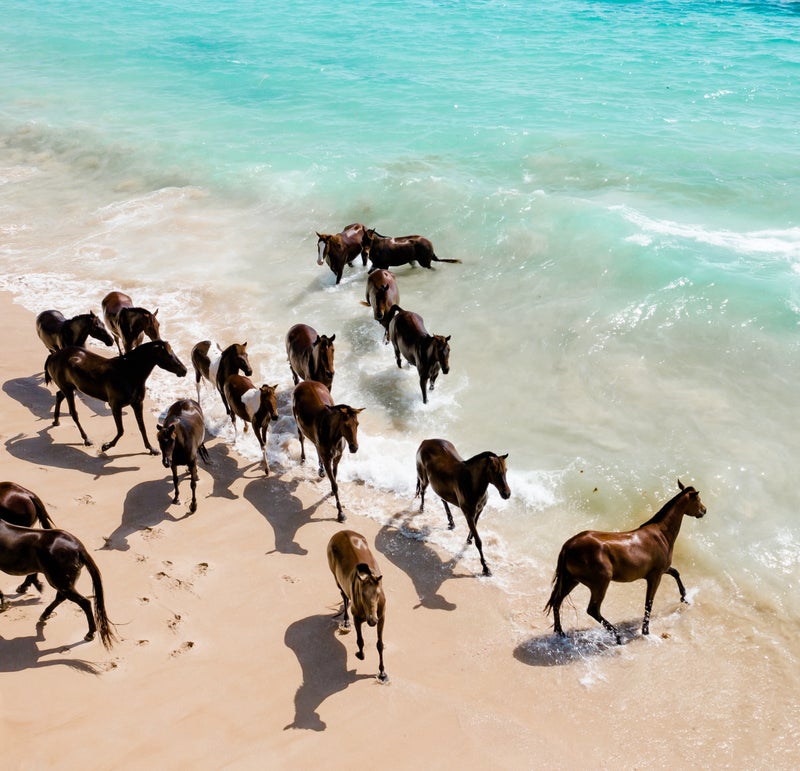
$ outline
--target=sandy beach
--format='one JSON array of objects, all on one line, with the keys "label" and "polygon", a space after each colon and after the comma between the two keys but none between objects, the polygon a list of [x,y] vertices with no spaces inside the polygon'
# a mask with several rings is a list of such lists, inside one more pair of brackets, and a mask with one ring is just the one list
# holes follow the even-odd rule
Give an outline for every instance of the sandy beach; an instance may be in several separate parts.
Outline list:
[{"label": "sandy beach", "polygon": [[[82,399],[77,407],[95,447],[84,447],[68,414],[52,428],[53,393],[43,382],[44,349],[34,332],[34,317],[5,294],[0,299],[7,348],[2,360],[2,477],[33,489],[44,501],[57,525],[79,536],[101,568],[108,610],[121,640],[107,652],[98,639],[84,643],[85,617],[69,602],[39,631],[35,622],[54,590],[16,595],[17,578],[0,574],[9,607],[0,617],[0,737],[3,768],[292,768],[374,766],[386,768],[533,768],[758,767],[765,756],[765,739],[779,742],[770,767],[792,767],[790,739],[797,699],[779,688],[772,701],[775,711],[751,731],[729,726],[749,713],[748,698],[732,682],[748,672],[760,701],[782,676],[781,665],[753,646],[750,660],[726,661],[723,648],[703,636],[703,617],[719,612],[702,601],[679,609],[672,594],[657,603],[652,640],[637,637],[643,584],[630,592],[628,645],[588,650],[552,637],[550,622],[542,613],[550,586],[537,578],[523,598],[500,590],[493,579],[483,579],[472,547],[455,558],[397,529],[414,504],[376,495],[374,505],[386,510],[385,520],[349,516],[346,526],[365,534],[383,571],[387,602],[385,662],[390,684],[376,682],[375,630],[365,627],[365,661],[356,660],[355,635],[336,632],[340,599],[324,555],[329,537],[340,528],[326,482],[316,483],[298,464],[265,478],[258,463],[242,460],[221,439],[208,438],[212,466],[200,466],[197,513],[188,514],[189,482],[182,480],[182,504],[171,504],[171,473],[145,451],[129,409],[125,413],[125,437],[104,456],[96,448],[114,432],[106,405]],[[592,629],[580,594],[564,625]],[[679,612],[682,634],[661,637],[658,617]],[[717,690],[697,689],[697,675],[712,669],[720,675]],[[151,443],[161,405],[148,404],[145,412]],[[586,657],[603,659],[601,674],[588,684]],[[176,396],[191,396],[195,386],[189,377],[176,383]],[[85,570],[78,587],[91,592]]]}]

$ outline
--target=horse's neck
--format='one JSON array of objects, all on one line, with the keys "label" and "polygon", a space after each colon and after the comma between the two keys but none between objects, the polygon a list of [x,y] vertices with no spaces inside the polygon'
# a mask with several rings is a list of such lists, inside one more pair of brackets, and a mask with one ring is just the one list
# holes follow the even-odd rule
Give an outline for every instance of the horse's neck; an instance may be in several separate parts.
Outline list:
[{"label": "horse's neck", "polygon": [[474,462],[464,461],[462,467],[462,486],[467,485],[470,493],[478,499],[486,495],[489,484],[489,476],[486,469],[485,460],[482,459]]},{"label": "horse's neck", "polygon": [[209,358],[209,378],[213,383],[217,383],[217,377],[222,361],[222,354],[218,354],[212,358]]},{"label": "horse's neck", "polygon": [[149,353],[150,348],[146,345],[137,347],[122,357],[123,365],[129,373],[140,375],[143,383],[156,366],[156,362]]},{"label": "horse's neck", "polygon": [[326,440],[331,446],[343,439],[342,424],[343,417],[341,412],[331,406],[326,405],[326,410],[321,418],[318,431],[320,438]]},{"label": "horse's neck", "polygon": [[663,533],[666,540],[672,545],[675,541],[680,531],[684,514],[683,507],[680,505],[681,493],[669,502],[655,515],[647,522],[641,526],[659,530]]},{"label": "horse's neck", "polygon": [[90,318],[86,315],[80,315],[72,318],[65,322],[62,328],[61,334],[64,345],[74,345],[79,346],[85,344],[89,332],[90,324]]}]

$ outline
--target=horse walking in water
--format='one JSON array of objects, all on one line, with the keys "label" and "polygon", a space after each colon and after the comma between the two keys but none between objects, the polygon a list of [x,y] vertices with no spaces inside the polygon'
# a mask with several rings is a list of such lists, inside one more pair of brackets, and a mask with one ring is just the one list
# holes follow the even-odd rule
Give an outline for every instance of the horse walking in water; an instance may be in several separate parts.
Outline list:
[{"label": "horse walking in water", "polygon": [[117,434],[112,440],[101,445],[104,452],[115,445],[124,433],[122,418],[122,408],[131,405],[147,451],[155,455],[159,453],[149,443],[143,417],[143,405],[146,381],[154,368],[158,366],[183,378],[188,371],[174,353],[168,342],[158,340],[141,345],[125,355],[107,359],[84,348],[68,347],[50,355],[45,362],[45,384],[54,382],[58,389],[56,394],[53,426],[59,425],[60,404],[66,399],[71,417],[75,423],[86,446],[93,445],[78,420],[75,404],[75,390],[109,404],[116,424]]},{"label": "horse walking in water", "polygon": [[295,387],[292,398],[292,410],[298,429],[298,436],[301,446],[301,463],[305,462],[304,435],[314,444],[318,455],[320,477],[327,474],[336,502],[339,522],[343,522],[345,518],[338,494],[337,474],[338,466],[346,444],[352,454],[358,451],[357,433],[358,423],[358,415],[364,408],[356,409],[344,404],[335,405],[329,391],[321,382],[306,379]]},{"label": "horse walking in water", "polygon": [[420,235],[410,235],[398,237],[387,237],[381,236],[373,229],[366,229],[362,238],[364,251],[371,262],[373,268],[387,269],[394,266],[417,263],[423,268],[432,269],[432,262],[455,263],[460,263],[462,260],[452,258],[446,259],[440,258],[435,254],[433,246],[430,240]]},{"label": "horse walking in water", "polygon": [[334,343],[336,335],[327,336],[318,334],[315,329],[305,324],[297,324],[291,327],[286,337],[286,350],[295,386],[301,380],[312,380],[322,383],[327,389],[331,389],[334,375]]},{"label": "horse walking in water", "polygon": [[68,346],[84,346],[89,335],[110,347],[114,341],[100,318],[92,311],[84,314],[80,314],[68,319],[60,312],[56,310],[46,310],[38,314],[36,320],[36,328],[38,336],[51,353]]},{"label": "horse walking in water", "polygon": [[157,425],[157,439],[162,455],[162,463],[165,468],[171,468],[174,488],[173,504],[180,503],[177,467],[185,464],[189,469],[192,498],[189,512],[194,513],[197,508],[196,494],[197,478],[197,455],[201,457],[205,463],[209,464],[209,456],[204,444],[205,432],[203,415],[200,405],[190,398],[177,401],[171,405],[162,424]]},{"label": "horse walking in water", "polygon": [[340,283],[345,265],[351,265],[356,258],[361,254],[364,267],[367,263],[367,257],[362,246],[363,237],[366,230],[365,226],[358,223],[347,225],[339,234],[321,234],[317,232],[318,239],[317,248],[318,252],[317,265],[327,263],[336,277],[336,284]]},{"label": "horse walking in water", "polygon": [[[56,607],[66,600],[74,601],[85,613],[89,628],[84,640],[90,641],[98,630],[104,646],[109,649],[116,639],[113,627],[106,614],[103,588],[100,570],[83,544],[73,535],[63,530],[56,529],[40,530],[8,524],[0,519],[0,571],[16,576],[42,572],[48,582],[57,592],[56,597],[40,616],[39,623],[43,623],[49,618]],[[84,565],[91,576],[94,592],[95,606],[93,615],[90,601],[75,589],[75,584]],[[5,610],[5,599],[0,591],[0,611]]]},{"label": "horse walking in water", "polygon": [[389,341],[389,326],[391,318],[389,313],[393,306],[399,306],[400,297],[395,276],[390,270],[376,269],[369,273],[366,286],[365,300],[362,304],[373,309],[373,316],[384,328],[384,341],[387,345]]},{"label": "horse walking in water", "polygon": [[152,341],[160,340],[160,327],[157,317],[158,309],[152,313],[145,308],[133,306],[132,299],[128,295],[118,291],[112,291],[102,300],[102,308],[106,324],[115,340],[120,354],[127,353],[141,344],[145,333]]},{"label": "horse walking in water", "polygon": [[204,378],[215,386],[220,396],[227,415],[231,415],[231,409],[224,391],[224,384],[229,376],[242,372],[248,377],[252,375],[252,370],[246,349],[247,343],[228,345],[218,356],[210,357],[209,352],[212,345],[211,341],[200,341],[192,348],[191,359],[195,373],[198,404],[200,400],[200,381]]},{"label": "horse walking in water", "polygon": [[271,386],[264,384],[257,388],[248,377],[236,374],[231,376],[225,381],[224,391],[231,409],[230,415],[236,437],[236,417],[241,418],[244,423],[244,430],[247,431],[248,425],[252,425],[254,433],[262,450],[265,470],[265,476],[269,474],[269,465],[267,457],[267,432],[270,421],[278,421],[277,402],[277,385]]},{"label": "horse walking in water", "polygon": [[506,464],[507,454],[499,456],[489,450],[478,454],[464,461],[452,443],[443,439],[428,439],[421,442],[416,455],[417,483],[415,497],[420,496],[420,513],[424,510],[425,492],[429,483],[441,499],[447,516],[449,529],[456,527],[448,504],[456,505],[462,510],[469,528],[467,543],[474,541],[479,553],[484,575],[489,576],[491,572],[485,560],[482,549],[482,542],[477,530],[477,523],[487,501],[489,484],[494,485],[504,500],[512,495],[506,479]]},{"label": "horse walking in water", "polygon": [[[0,482],[0,519],[10,524],[26,527],[33,527],[38,519],[42,529],[53,529],[55,526],[41,499],[34,493],[21,485],[10,481]],[[43,587],[35,572],[26,577],[25,581],[16,589],[17,593],[24,593],[31,584],[41,593]]]},{"label": "horse walking in water", "polygon": [[553,611],[555,633],[565,637],[560,618],[560,608],[563,601],[580,582],[588,587],[591,595],[587,613],[615,636],[618,645],[622,642],[619,630],[601,615],[601,605],[611,581],[624,582],[645,579],[647,583],[642,634],[649,635],[649,621],[653,600],[663,575],[668,574],[675,578],[681,595],[681,601],[685,602],[685,590],[677,570],[671,567],[673,547],[680,530],[684,515],[700,518],[707,512],[697,490],[690,486],[686,487],[678,480],[680,492],[669,501],[649,520],[634,530],[625,532],[584,531],[572,537],[564,543],[559,554],[550,598],[545,607],[545,612]]}]

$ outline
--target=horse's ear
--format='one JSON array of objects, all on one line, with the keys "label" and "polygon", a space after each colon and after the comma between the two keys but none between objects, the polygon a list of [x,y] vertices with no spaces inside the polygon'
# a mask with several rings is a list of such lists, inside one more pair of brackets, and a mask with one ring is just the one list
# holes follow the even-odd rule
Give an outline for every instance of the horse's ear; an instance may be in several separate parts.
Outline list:
[{"label": "horse's ear", "polygon": [[358,414],[364,411],[367,408],[352,408],[353,412],[356,414]]},{"label": "horse's ear", "polygon": [[445,341],[449,342],[451,338],[451,335],[449,335],[445,337]]},{"label": "horse's ear", "polygon": [[163,425],[157,424],[157,426],[156,427],[158,432],[164,431],[163,430]]},{"label": "horse's ear", "polygon": [[152,314],[154,318],[155,317],[158,315],[159,309],[157,308],[155,312]]},{"label": "horse's ear", "polygon": [[508,457],[508,453],[505,454],[498,457],[502,458],[500,459],[506,460]]},{"label": "horse's ear", "polygon": [[273,390],[276,391],[277,391],[279,383],[274,385],[269,387]]},{"label": "horse's ear", "polygon": [[329,338],[329,342],[334,342],[336,335],[334,334]]},{"label": "horse's ear", "polygon": [[680,479],[678,479],[677,482],[680,490],[683,491],[685,488],[684,484],[682,483]]},{"label": "horse's ear", "polygon": [[247,344],[247,342],[245,342],[242,344],[242,348],[246,348]]},{"label": "horse's ear", "polygon": [[365,563],[359,563],[356,567],[356,573],[358,578],[363,581],[373,576],[370,567]]}]

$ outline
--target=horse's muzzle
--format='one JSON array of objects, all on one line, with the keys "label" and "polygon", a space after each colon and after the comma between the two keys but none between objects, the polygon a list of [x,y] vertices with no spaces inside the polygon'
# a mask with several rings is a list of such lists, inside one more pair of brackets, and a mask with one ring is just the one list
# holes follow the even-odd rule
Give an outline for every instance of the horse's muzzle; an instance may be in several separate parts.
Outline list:
[{"label": "horse's muzzle", "polygon": [[358,444],[356,443],[350,443],[348,446],[350,454],[351,453],[356,453],[358,450]]},{"label": "horse's muzzle", "polygon": [[171,463],[169,459],[165,456],[162,455],[162,464],[165,468],[169,469],[171,467]]}]

